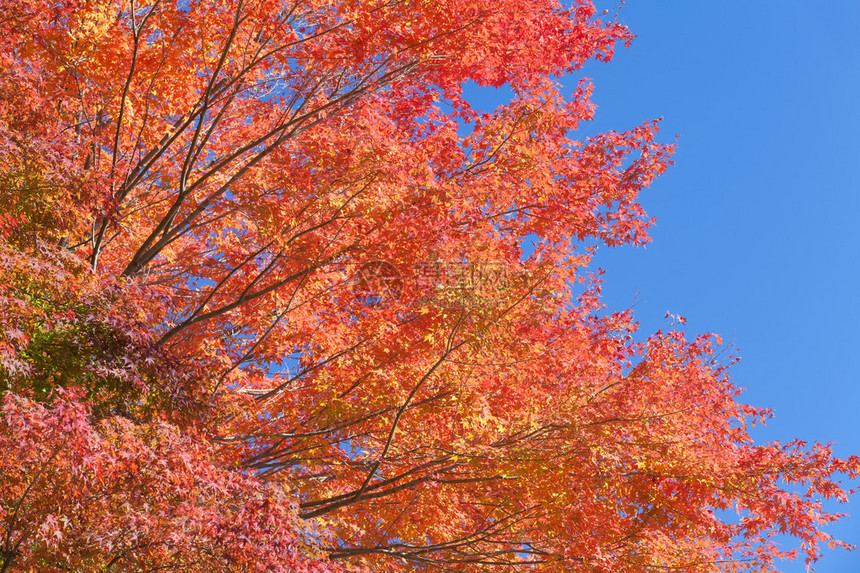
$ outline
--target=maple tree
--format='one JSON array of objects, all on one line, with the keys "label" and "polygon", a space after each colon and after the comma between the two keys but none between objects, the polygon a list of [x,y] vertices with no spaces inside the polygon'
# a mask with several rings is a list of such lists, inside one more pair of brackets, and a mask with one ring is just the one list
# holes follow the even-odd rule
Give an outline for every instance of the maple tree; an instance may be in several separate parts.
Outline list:
[{"label": "maple tree", "polygon": [[[837,460],[826,445],[754,444],[747,430],[770,413],[740,404],[714,337],[661,332],[637,342],[631,313],[601,314],[598,280],[588,272],[592,244],[644,244],[650,222],[637,201],[638,193],[669,165],[672,147],[656,141],[657,123],[577,141],[574,130],[592,115],[587,82],[566,98],[556,80],[594,58],[606,61],[632,34],[583,0],[566,5],[552,0],[382,0],[7,0],[0,4],[0,258],[0,338],[2,517],[2,570],[434,570],[635,571],[669,569],[712,571],[773,570],[781,557],[819,558],[821,543],[844,547],[820,529],[839,517],[823,510],[821,499],[847,499],[838,478],[860,473],[860,459]],[[489,113],[473,109],[463,95],[464,83],[512,88],[512,100]],[[801,548],[782,550],[773,538],[782,532],[795,536]],[[392,288],[374,296],[370,272]]]}]

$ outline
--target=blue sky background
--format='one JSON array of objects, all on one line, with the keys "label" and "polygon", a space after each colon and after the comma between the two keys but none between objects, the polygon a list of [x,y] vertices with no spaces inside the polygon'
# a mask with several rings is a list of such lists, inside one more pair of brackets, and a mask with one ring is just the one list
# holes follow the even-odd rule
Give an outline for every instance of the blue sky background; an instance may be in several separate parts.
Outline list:
[{"label": "blue sky background", "polygon": [[[638,36],[629,50],[620,49],[610,64],[590,63],[582,72],[595,83],[596,120],[582,130],[585,135],[611,130],[625,130],[650,119],[662,117],[663,142],[679,137],[674,166],[641,199],[647,211],[658,220],[647,248],[602,249],[596,263],[605,270],[604,299],[610,311],[632,307],[645,335],[667,326],[666,311],[688,318],[686,333],[714,332],[733,342],[743,360],[732,369],[734,384],[747,389],[742,398],[751,405],[773,407],[776,417],[753,435],[759,441],[833,441],[837,455],[860,454],[860,374],[857,329],[860,318],[860,1],[834,0],[825,3],[806,0],[707,1],[630,0],[620,8],[619,18]],[[821,573],[860,573],[860,552],[828,551],[815,569]],[[840,509],[855,514],[828,530],[843,540],[860,546],[860,494]],[[474,91],[477,107],[491,107],[505,94],[484,90]],[[780,568],[787,573],[806,571],[803,562],[788,562]],[[596,3],[602,9],[616,9],[617,1]],[[570,93],[575,88],[577,77],[564,82]]]}]

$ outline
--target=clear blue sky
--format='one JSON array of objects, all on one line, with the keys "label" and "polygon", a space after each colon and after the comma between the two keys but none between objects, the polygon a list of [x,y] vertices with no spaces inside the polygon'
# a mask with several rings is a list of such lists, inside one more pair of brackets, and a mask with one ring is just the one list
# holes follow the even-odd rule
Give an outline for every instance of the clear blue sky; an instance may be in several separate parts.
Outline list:
[{"label": "clear blue sky", "polygon": [[[588,64],[582,74],[594,80],[597,117],[585,133],[626,129],[661,116],[664,142],[679,136],[675,165],[642,198],[647,211],[658,219],[649,247],[603,250],[596,261],[605,271],[604,299],[612,311],[632,306],[645,334],[667,327],[666,311],[688,317],[686,333],[714,332],[734,341],[742,360],[732,371],[735,384],[748,390],[741,397],[752,405],[773,407],[776,417],[754,437],[760,441],[780,440],[833,441],[838,455],[860,454],[860,373],[857,328],[860,320],[860,0],[758,0],[752,1],[628,0],[618,16],[638,36],[629,50],[619,50],[612,64]],[[860,552],[828,551],[815,569],[821,573],[860,573]],[[860,494],[841,509],[855,515],[828,530],[835,536],[860,546]],[[782,564],[785,573],[806,571],[802,561]],[[614,9],[618,1],[597,3],[600,8]],[[482,90],[486,104],[497,98]],[[571,92],[576,80],[565,82]]]}]

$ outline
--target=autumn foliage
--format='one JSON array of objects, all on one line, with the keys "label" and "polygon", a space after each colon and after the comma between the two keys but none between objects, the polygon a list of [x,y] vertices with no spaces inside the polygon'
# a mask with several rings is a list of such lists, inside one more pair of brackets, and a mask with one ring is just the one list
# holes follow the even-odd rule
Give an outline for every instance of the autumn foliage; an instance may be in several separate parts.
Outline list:
[{"label": "autumn foliage", "polygon": [[[0,571],[606,571],[772,571],[787,556],[816,560],[823,545],[839,546],[821,528],[839,517],[823,510],[822,499],[847,499],[838,479],[860,473],[860,459],[836,460],[825,445],[754,444],[748,430],[770,413],[740,404],[715,335],[688,340],[673,330],[638,339],[631,313],[604,313],[589,264],[594,245],[645,244],[650,221],[637,202],[638,194],[669,166],[672,147],[658,142],[656,122],[580,140],[575,129],[592,114],[587,81],[566,97],[557,79],[593,59],[606,61],[632,34],[586,1],[521,0],[1,0],[0,5],[0,490]],[[511,87],[512,99],[492,112],[476,111],[463,95],[465,84]],[[792,535],[800,547],[782,549],[776,534]]]}]

